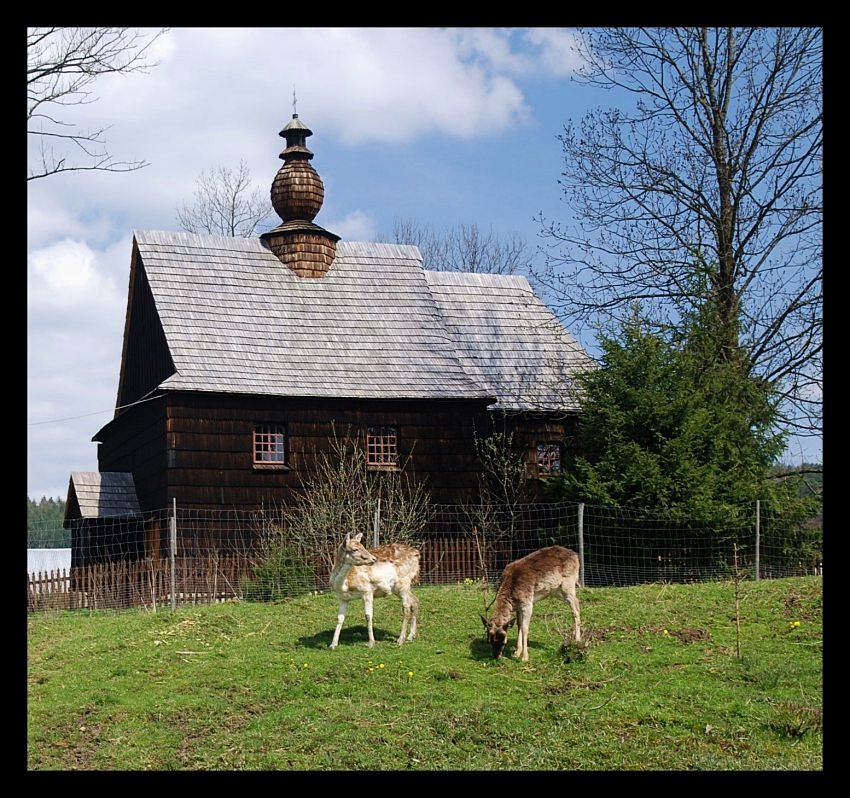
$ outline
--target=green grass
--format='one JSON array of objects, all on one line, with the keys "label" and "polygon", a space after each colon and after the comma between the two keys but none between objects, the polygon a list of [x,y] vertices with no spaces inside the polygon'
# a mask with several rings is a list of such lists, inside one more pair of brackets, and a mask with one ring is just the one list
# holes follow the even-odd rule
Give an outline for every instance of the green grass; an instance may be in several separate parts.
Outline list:
[{"label": "green grass", "polygon": [[[333,595],[305,596],[272,604],[231,603],[177,610],[44,613],[28,616],[28,770],[144,770],[822,770],[822,579],[810,577],[743,583],[740,602],[741,658],[737,657],[734,586],[730,583],[582,589],[579,594],[587,647],[580,657],[561,646],[571,618],[567,604],[552,599],[537,604],[530,632],[530,662],[491,659],[480,620],[485,600],[478,586],[419,587],[420,627],[417,641],[398,648],[394,642],[401,624],[401,604],[395,597],[375,600],[376,647],[368,649],[362,603],[352,603],[337,651],[328,650],[338,608]],[[516,643],[512,628],[508,652]]]}]

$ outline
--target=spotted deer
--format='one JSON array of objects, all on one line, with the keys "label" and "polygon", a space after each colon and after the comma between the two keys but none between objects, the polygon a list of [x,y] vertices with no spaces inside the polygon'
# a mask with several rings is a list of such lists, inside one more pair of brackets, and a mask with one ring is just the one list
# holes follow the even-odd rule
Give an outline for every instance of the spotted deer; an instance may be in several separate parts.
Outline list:
[{"label": "spotted deer", "polygon": [[410,545],[398,543],[388,544],[369,550],[361,543],[362,532],[351,537],[348,533],[336,552],[330,579],[331,588],[339,599],[339,609],[335,631],[329,647],[334,650],[338,644],[341,630],[344,623],[349,601],[363,598],[368,630],[368,647],[374,646],[373,619],[373,598],[392,594],[400,596],[403,607],[403,621],[397,645],[414,640],[416,634],[418,601],[412,592],[412,586],[419,581],[420,557],[419,551]]},{"label": "spotted deer", "polygon": [[515,612],[518,631],[518,638],[514,656],[528,662],[528,632],[534,605],[538,600],[557,595],[567,601],[572,609],[574,640],[581,641],[581,635],[579,603],[576,594],[580,565],[579,557],[573,550],[560,546],[550,546],[536,551],[507,565],[503,572],[491,620],[481,615],[495,659],[501,657],[507,641],[507,631],[512,622],[511,618]]}]

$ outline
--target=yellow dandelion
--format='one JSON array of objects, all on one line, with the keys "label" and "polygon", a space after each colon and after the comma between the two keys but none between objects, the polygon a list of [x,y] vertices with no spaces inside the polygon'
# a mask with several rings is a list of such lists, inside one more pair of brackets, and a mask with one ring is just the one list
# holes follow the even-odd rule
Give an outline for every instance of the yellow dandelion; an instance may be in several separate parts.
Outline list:
[{"label": "yellow dandelion", "polygon": [[412,678],[414,674],[413,671],[408,671],[408,678]]},{"label": "yellow dandelion", "polygon": [[377,666],[381,669],[383,669],[385,667],[383,663],[382,663]]},{"label": "yellow dandelion", "polygon": [[370,667],[368,668],[369,672],[373,672],[374,670],[374,668],[372,667]]},{"label": "yellow dandelion", "polygon": [[667,629],[664,629],[663,632],[664,635],[669,635],[669,633]]}]

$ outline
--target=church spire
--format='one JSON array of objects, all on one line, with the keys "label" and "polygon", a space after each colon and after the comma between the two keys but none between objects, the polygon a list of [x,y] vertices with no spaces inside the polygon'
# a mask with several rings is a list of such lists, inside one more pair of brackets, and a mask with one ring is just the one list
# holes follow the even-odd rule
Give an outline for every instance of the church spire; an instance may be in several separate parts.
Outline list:
[{"label": "church spire", "polygon": [[279,157],[285,162],[275,176],[271,189],[271,203],[283,222],[272,230],[260,236],[263,241],[285,265],[301,277],[324,277],[334,258],[338,236],[313,223],[324,201],[324,183],[310,162],[314,155],[306,145],[306,140],[313,132],[297,117],[295,93],[293,88],[293,117],[279,134],[287,142]]}]

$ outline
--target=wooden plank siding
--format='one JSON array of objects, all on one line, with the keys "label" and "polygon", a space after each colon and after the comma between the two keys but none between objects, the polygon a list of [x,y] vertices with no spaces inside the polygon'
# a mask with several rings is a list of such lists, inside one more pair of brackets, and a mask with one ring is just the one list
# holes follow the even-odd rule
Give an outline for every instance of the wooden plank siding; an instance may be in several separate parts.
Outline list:
[{"label": "wooden plank siding", "polygon": [[139,400],[174,372],[174,365],[169,350],[167,341],[148,280],[140,263],[138,247],[134,244],[131,260],[129,296],[123,343],[122,364],[117,405],[123,406]]},{"label": "wooden plank siding", "polygon": [[538,478],[536,452],[537,445],[543,443],[561,443],[562,459],[579,451],[578,438],[578,416],[573,413],[568,414],[542,413],[521,413],[501,415],[494,419],[494,427],[498,430],[514,436],[514,446],[525,450],[527,484],[530,502],[545,501],[545,479]]},{"label": "wooden plank siding", "polygon": [[[486,406],[481,401],[393,401],[313,400],[227,395],[199,395],[177,394],[169,398],[167,426],[170,451],[168,474],[169,493],[185,506],[257,506],[272,500],[288,503],[314,466],[317,453],[330,453],[334,429],[339,437],[365,435],[367,426],[396,426],[399,431],[399,455],[413,477],[425,481],[434,501],[447,503],[465,500],[477,485],[478,465],[474,447],[473,429],[487,424]],[[252,437],[254,426],[263,423],[285,424],[287,433],[287,469],[258,469],[253,466]]]},{"label": "wooden plank siding", "polygon": [[143,520],[136,518],[108,517],[77,519],[71,523],[71,568],[88,565],[97,562],[131,561],[146,555],[146,539]]},{"label": "wooden plank siding", "polygon": [[94,440],[98,441],[98,463],[100,471],[132,472],[140,507],[143,512],[161,509],[167,505],[169,499],[167,475],[167,440],[166,436],[167,396],[136,405],[122,412],[96,434]]},{"label": "wooden plank siding", "polygon": [[[181,509],[227,510],[290,505],[316,463],[317,453],[330,453],[334,431],[341,438],[347,434],[364,436],[367,426],[393,426],[399,429],[399,455],[412,478],[424,482],[433,504],[463,504],[475,496],[479,487],[480,465],[475,448],[475,432],[487,433],[492,425],[516,433],[516,440],[526,447],[531,474],[537,441],[561,440],[568,447],[575,434],[573,418],[522,414],[492,418],[483,400],[315,400],[235,394],[168,392],[164,397],[127,409],[98,433],[100,471],[132,471],[142,512],[169,508],[174,498]],[[253,462],[253,432],[256,424],[285,424],[287,460],[285,467],[256,467]],[[145,557],[167,551],[167,524],[159,531],[148,530],[142,535]],[[198,550],[213,542],[208,534],[198,530],[193,549]],[[541,497],[543,480],[531,480],[531,501]],[[250,545],[241,535],[225,547]]]}]

